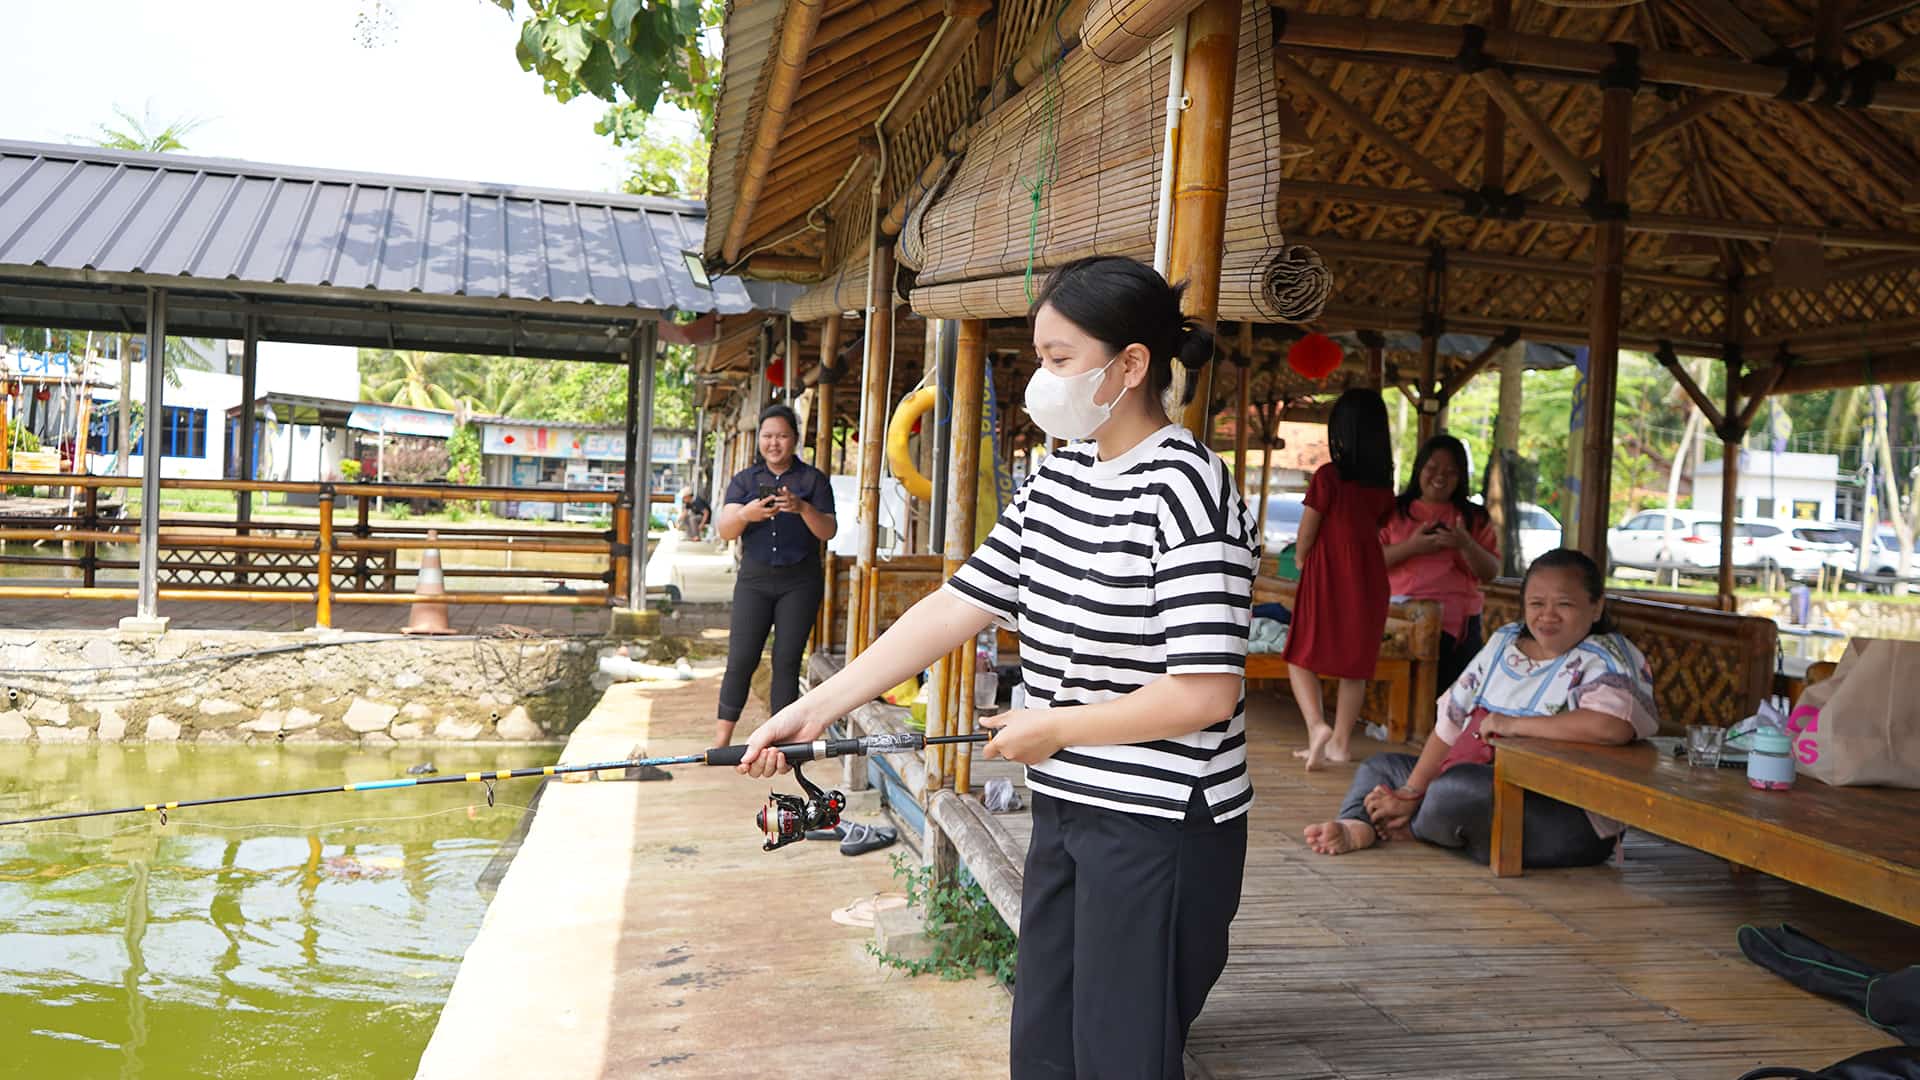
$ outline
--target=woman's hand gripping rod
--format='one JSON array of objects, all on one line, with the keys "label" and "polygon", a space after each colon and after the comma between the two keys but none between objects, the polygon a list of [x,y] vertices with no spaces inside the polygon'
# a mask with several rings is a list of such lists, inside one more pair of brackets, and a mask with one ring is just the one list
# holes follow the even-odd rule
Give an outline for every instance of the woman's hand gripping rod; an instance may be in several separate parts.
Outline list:
[{"label": "woman's hand gripping rod", "polygon": [[[766,748],[779,751],[794,767],[794,774],[803,789],[803,796],[770,792],[766,805],[756,815],[756,824],[764,835],[763,850],[771,851],[804,838],[809,830],[830,830],[837,826],[847,801],[839,790],[824,791],[803,776],[799,765],[809,761],[840,756],[916,751],[928,745],[985,742],[992,733],[982,732],[965,735],[928,737],[919,733],[907,732],[838,739],[825,739]],[[704,755],[705,764],[713,766],[739,765],[746,751],[744,744],[710,749]]]}]

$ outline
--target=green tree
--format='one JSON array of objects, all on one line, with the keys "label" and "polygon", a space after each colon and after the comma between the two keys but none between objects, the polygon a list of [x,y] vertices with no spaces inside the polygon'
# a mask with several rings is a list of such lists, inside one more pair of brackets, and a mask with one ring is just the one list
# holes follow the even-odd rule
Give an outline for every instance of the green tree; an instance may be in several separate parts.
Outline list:
[{"label": "green tree", "polygon": [[645,128],[641,120],[664,100],[699,116],[703,135],[710,133],[713,101],[719,84],[718,36],[725,7],[717,0],[674,0],[650,3],[628,0],[492,0],[520,23],[515,55],[523,69],[540,75],[544,91],[563,102],[582,95],[594,96],[613,105],[596,129],[621,144],[638,139]]},{"label": "green tree", "polygon": [[114,110],[120,124],[98,124],[97,134],[91,141],[96,145],[106,148],[153,153],[174,152],[186,149],[185,138],[205,122],[201,119],[179,118],[157,127],[149,104],[142,117],[135,117],[126,107],[115,105]]},{"label": "green tree", "polygon": [[622,182],[622,190],[630,194],[702,199],[706,196],[708,173],[708,148],[704,139],[652,134],[644,131],[644,122],[641,136],[630,144],[633,148],[626,158],[629,174]]}]

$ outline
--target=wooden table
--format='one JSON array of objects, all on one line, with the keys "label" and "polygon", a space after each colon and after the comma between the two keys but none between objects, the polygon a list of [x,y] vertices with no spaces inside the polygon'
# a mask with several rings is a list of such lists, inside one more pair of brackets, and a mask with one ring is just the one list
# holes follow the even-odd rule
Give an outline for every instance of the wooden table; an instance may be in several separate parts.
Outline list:
[{"label": "wooden table", "polygon": [[1832,787],[1802,777],[1788,793],[1751,789],[1740,769],[1691,769],[1682,758],[1663,757],[1648,743],[1615,747],[1532,739],[1501,739],[1496,741],[1492,867],[1500,877],[1521,874],[1523,794],[1529,790],[1624,822],[1630,826],[1920,926],[1920,792],[1886,788]]}]

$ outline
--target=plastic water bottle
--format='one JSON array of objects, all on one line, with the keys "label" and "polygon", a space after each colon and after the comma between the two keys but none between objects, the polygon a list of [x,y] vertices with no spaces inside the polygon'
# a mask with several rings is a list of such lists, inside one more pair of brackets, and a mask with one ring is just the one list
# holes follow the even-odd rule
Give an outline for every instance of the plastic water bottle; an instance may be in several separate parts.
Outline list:
[{"label": "plastic water bottle", "polygon": [[1791,737],[1775,728],[1763,727],[1754,731],[1749,741],[1747,772],[1749,785],[1757,789],[1783,791],[1788,790],[1794,785],[1795,773]]}]

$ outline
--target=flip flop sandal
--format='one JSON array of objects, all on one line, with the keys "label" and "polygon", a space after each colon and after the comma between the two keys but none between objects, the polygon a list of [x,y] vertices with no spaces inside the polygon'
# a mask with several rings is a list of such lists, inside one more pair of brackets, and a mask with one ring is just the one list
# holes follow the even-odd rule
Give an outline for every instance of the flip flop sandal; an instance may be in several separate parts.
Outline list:
[{"label": "flip flop sandal", "polygon": [[840,850],[843,855],[858,855],[886,847],[897,841],[897,833],[892,827],[855,824],[847,827],[847,834],[840,846]]},{"label": "flip flop sandal", "polygon": [[809,841],[826,841],[839,842],[845,839],[848,826],[840,823],[831,829],[822,829],[808,830],[803,837]]},{"label": "flip flop sandal", "polygon": [[832,912],[830,916],[835,923],[858,928],[873,928],[878,912],[905,907],[908,899],[901,893],[884,893],[858,899],[845,907]]}]

